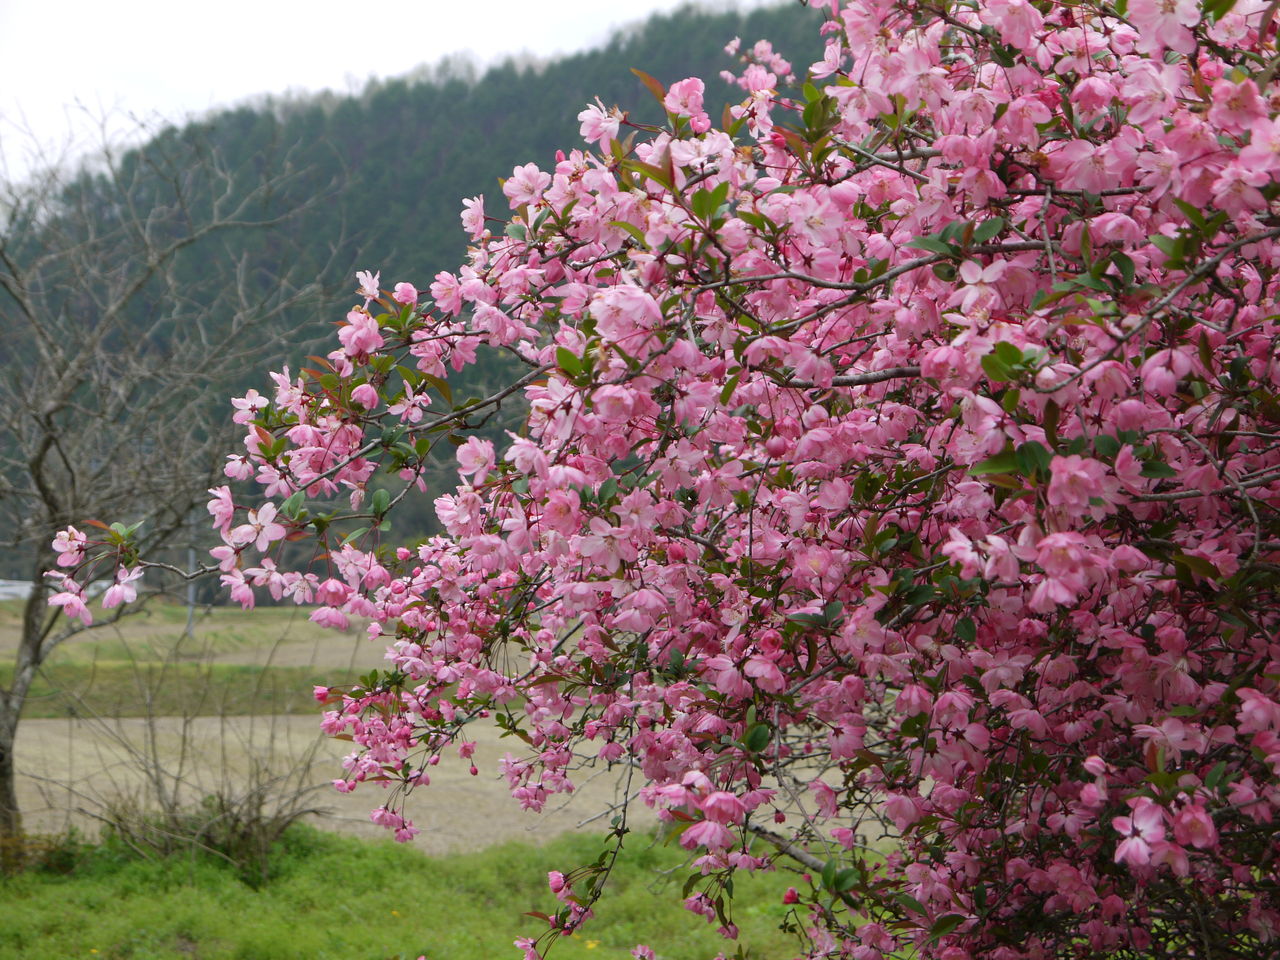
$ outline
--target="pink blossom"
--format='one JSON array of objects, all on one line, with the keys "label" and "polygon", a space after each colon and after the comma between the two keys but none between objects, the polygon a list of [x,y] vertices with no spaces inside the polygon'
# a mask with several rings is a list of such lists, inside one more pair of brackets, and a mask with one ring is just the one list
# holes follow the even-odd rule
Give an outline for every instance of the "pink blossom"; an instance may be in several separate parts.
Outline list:
[{"label": "pink blossom", "polygon": [[357,404],[366,409],[372,409],[378,405],[379,401],[377,390],[371,385],[367,383],[363,383],[352,389],[351,396],[352,401]]},{"label": "pink blossom", "polygon": [[1213,104],[1209,112],[1209,119],[1227,131],[1238,133],[1255,130],[1256,124],[1265,123],[1268,119],[1266,107],[1260,96],[1256,85],[1251,78],[1238,83],[1220,79],[1213,84]]},{"label": "pink blossom", "polygon": [[1139,43],[1142,48],[1156,54],[1162,53],[1165,48],[1185,54],[1193,52],[1195,42],[1188,28],[1196,25],[1200,19],[1199,5],[1193,0],[1130,0],[1128,16],[1139,31]]},{"label": "pink blossom", "polygon": [[374,352],[380,348],[384,342],[375,319],[362,310],[351,310],[347,316],[347,324],[340,329],[338,335],[347,355],[353,357]]},{"label": "pink blossom", "polygon": [[884,801],[885,814],[889,817],[898,831],[902,832],[920,819],[921,815],[917,805],[908,797],[897,794],[891,794]]},{"label": "pink blossom", "polygon": [[380,272],[358,271],[356,275],[359,285],[357,294],[365,298],[367,302],[376,298],[380,295],[379,286]]},{"label": "pink blossom", "polygon": [[735,841],[733,834],[721,823],[715,820],[705,819],[695,823],[683,831],[680,838],[680,844],[688,850],[702,845],[713,850],[723,850],[733,845]]},{"label": "pink blossom", "polygon": [[[486,233],[486,220],[484,206],[484,196],[480,195],[473,198],[463,200],[464,209],[461,215],[462,226],[472,240],[480,240]],[[439,299],[433,289],[432,296]]]},{"label": "pink blossom", "polygon": [[[1048,492],[1048,503],[1061,507],[1073,515],[1092,515],[1097,519],[1106,513],[1105,503],[1114,501],[1116,493],[1116,482],[1107,475],[1104,465],[1097,461],[1076,455],[1054,457],[1050,464],[1051,476]],[[1092,505],[1093,500],[1102,501],[1102,506]]]},{"label": "pink blossom", "polygon": [[1280,169],[1280,117],[1260,119],[1250,125],[1250,143],[1242,149],[1239,155],[1239,162],[1248,169],[1270,173]]},{"label": "pink blossom", "polygon": [[318,603],[333,606],[341,606],[348,598],[353,591],[344,583],[331,578],[322,582],[316,589],[315,596]]},{"label": "pink blossom", "polygon": [[705,89],[703,81],[697,78],[688,78],[672,84],[668,90],[664,100],[664,105],[671,113],[689,117],[693,133],[705,133],[710,127],[710,121],[703,109],[703,96]]},{"label": "pink blossom", "polygon": [[1175,817],[1173,826],[1175,839],[1179,844],[1193,846],[1198,849],[1212,848],[1217,841],[1217,832],[1212,820],[1205,808],[1198,804],[1189,804],[1181,809]]},{"label": "pink blossom", "polygon": [[143,576],[144,569],[140,566],[136,567],[131,570],[122,566],[117,570],[114,584],[106,590],[103,596],[102,605],[105,610],[124,604],[133,602],[137,596],[137,588],[133,584]]},{"label": "pink blossom", "polygon": [[1033,37],[1042,27],[1043,19],[1036,7],[1026,0],[995,0],[980,7],[982,21],[995,27],[1002,41],[1018,49],[1029,49],[1033,42]]},{"label": "pink blossom", "polygon": [[724,791],[714,791],[702,799],[698,805],[708,819],[725,824],[737,823],[741,822],[746,812],[746,807],[735,794]]},{"label": "pink blossom", "polygon": [[513,209],[523,204],[532,204],[539,201],[543,193],[551,183],[551,175],[539,170],[536,164],[530,163],[514,169],[512,175],[503,185],[503,193],[509,200]]},{"label": "pink blossom", "polygon": [[590,104],[576,116],[580,123],[580,135],[589,143],[599,143],[606,144],[618,136],[620,118],[616,109],[606,109],[598,98],[595,104]]},{"label": "pink blossom", "polygon": [[248,423],[256,417],[259,412],[267,407],[268,399],[260,395],[256,389],[249,389],[244,398],[233,398],[231,402],[236,411],[232,418],[234,422],[243,424]]},{"label": "pink blossom", "polygon": [[483,483],[489,472],[494,469],[496,463],[494,446],[491,441],[471,437],[456,451],[456,457],[459,467],[459,474],[464,477],[472,477],[475,484]]},{"label": "pink blossom", "polygon": [[1271,179],[1267,172],[1249,168],[1240,163],[1231,163],[1226,166],[1217,179],[1213,182],[1212,193],[1215,204],[1222,209],[1238,217],[1252,211],[1260,211],[1266,209],[1266,201],[1259,188],[1267,185]]},{"label": "pink blossom", "polygon": [[81,594],[69,591],[62,591],[54,594],[48,599],[49,606],[61,606],[65,614],[69,617],[79,618],[84,626],[89,626],[92,622],[92,616],[87,607]]},{"label": "pink blossom", "polygon": [[1125,838],[1117,847],[1114,857],[1115,862],[1127,864],[1132,867],[1145,866],[1150,862],[1152,844],[1165,839],[1164,810],[1145,797],[1130,802],[1131,815],[1114,817],[1111,826]]},{"label": "pink blossom", "polygon": [[274,521],[277,513],[274,503],[265,503],[258,508],[249,510],[246,523],[227,532],[228,542],[234,545],[244,545],[252,543],[257,551],[262,552],[266,550],[270,543],[284,538],[287,532],[284,526]]},{"label": "pink blossom", "polygon": [[83,561],[87,540],[85,534],[73,526],[69,526],[63,530],[58,531],[52,543],[52,548],[58,555],[56,562],[59,566],[75,566]]}]

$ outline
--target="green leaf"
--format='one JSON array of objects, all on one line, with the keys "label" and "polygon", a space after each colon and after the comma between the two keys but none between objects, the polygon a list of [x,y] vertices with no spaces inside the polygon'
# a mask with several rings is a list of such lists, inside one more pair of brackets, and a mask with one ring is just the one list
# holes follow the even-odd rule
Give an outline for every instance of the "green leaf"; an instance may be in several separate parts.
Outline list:
[{"label": "green leaf", "polygon": [[1222,576],[1221,571],[1210,561],[1202,557],[1179,553],[1173,555],[1172,559],[1176,565],[1184,567],[1193,574],[1209,580],[1219,580]]},{"label": "green leaf", "polygon": [[767,747],[772,733],[771,729],[767,724],[759,723],[750,728],[742,742],[746,750],[751,753],[760,753]]},{"label": "green leaf", "polygon": [[626,221],[616,220],[610,221],[610,225],[623,229],[633,237],[641,247],[647,246],[644,231],[636,225]]},{"label": "green leaf", "polygon": [[958,248],[935,235],[917,238],[907,243],[907,247],[921,249],[933,253],[954,256],[960,253]]},{"label": "green leaf", "polygon": [[739,210],[736,215],[740,219],[757,230],[766,233],[776,232],[779,226],[769,218],[761,214],[745,210]]},{"label": "green leaf", "polygon": [[720,405],[727,406],[739,382],[741,374],[740,369],[731,376],[722,389],[720,395]]},{"label": "green leaf", "polygon": [[1007,69],[1015,67],[1016,62],[1014,55],[1014,48],[1010,47],[998,42],[993,41],[991,44],[991,51],[993,59],[1002,67]]},{"label": "green leaf", "polygon": [[390,493],[385,489],[379,489],[375,491],[371,500],[371,509],[375,516],[381,517],[386,513],[390,505]]},{"label": "green leaf", "polygon": [[1058,442],[1058,426],[1060,422],[1061,409],[1055,401],[1051,399],[1047,401],[1044,412],[1043,425],[1048,442],[1052,446],[1056,446]]},{"label": "green leaf", "polygon": [[822,882],[824,887],[829,890],[834,890],[836,877],[838,869],[838,865],[836,861],[832,860],[827,862],[824,866],[822,872]]},{"label": "green leaf", "polygon": [[1205,16],[1212,17],[1215,21],[1220,19],[1232,10],[1235,4],[1236,0],[1203,0],[1201,7]]},{"label": "green leaf", "polygon": [[957,914],[949,914],[941,917],[935,921],[930,930],[931,939],[936,940],[951,933],[959,927],[966,919],[963,915]]},{"label": "green leaf", "polygon": [[[343,538],[342,543],[344,545],[348,544],[359,538],[368,532],[369,528],[367,527],[361,527],[348,534]],[[373,684],[366,684],[367,686],[371,686]]]},{"label": "green leaf", "polygon": [[1024,357],[1022,350],[1015,345],[1005,341],[999,341],[993,345],[992,352],[1002,361],[1011,367],[1023,363]]},{"label": "green leaf", "polygon": [[1003,231],[1006,225],[1005,220],[1000,217],[993,217],[978,224],[975,228],[973,234],[973,243],[978,244],[985,244]]},{"label": "green leaf", "polygon": [[1215,790],[1222,781],[1227,769],[1227,765],[1226,761],[1220,761],[1215,765],[1207,776],[1204,781],[1206,787],[1211,790]]},{"label": "green leaf", "polygon": [[1017,447],[1016,458],[1019,468],[1019,474],[1030,475],[1038,471],[1045,474],[1049,473],[1053,456],[1050,451],[1037,441],[1029,441]]},{"label": "green leaf", "polygon": [[305,491],[299,490],[286,499],[281,505],[280,512],[291,519],[296,518],[305,500]]},{"label": "green leaf", "polygon": [[905,603],[910,606],[922,605],[931,601],[937,597],[937,591],[932,585],[926,583],[916,585],[906,592],[903,597]]},{"label": "green leaf", "polygon": [[922,916],[927,915],[927,911],[923,905],[917,900],[909,895],[904,893],[900,893],[895,895],[899,903],[907,909]]},{"label": "green leaf", "polygon": [[920,738],[926,731],[928,718],[927,714],[919,713],[903,720],[900,725],[899,729],[902,736],[909,739],[916,740]]},{"label": "green leaf", "polygon": [[581,358],[566,347],[557,346],[555,353],[557,366],[572,378],[577,377],[583,370]]},{"label": "green leaf", "polygon": [[966,644],[971,645],[976,641],[976,629],[975,625],[971,619],[965,618],[960,620],[955,624],[954,633],[956,637]]},{"label": "green leaf", "polygon": [[835,892],[840,893],[844,893],[850,891],[856,886],[861,878],[862,872],[855,868],[847,868],[836,873],[831,889]]},{"label": "green leaf", "polygon": [[709,220],[716,208],[712,199],[711,191],[704,188],[696,191],[691,198],[690,207],[691,211],[696,218],[703,221]]},{"label": "green leaf", "polygon": [[1102,292],[1110,292],[1110,288],[1101,279],[1091,274],[1081,274],[1072,278],[1072,283],[1077,286]]},{"label": "green leaf", "polygon": [[1155,478],[1169,478],[1177,475],[1177,471],[1169,465],[1163,462],[1154,460],[1143,462],[1141,473],[1142,477]]},{"label": "green leaf", "polygon": [[1013,379],[1013,371],[994,353],[988,353],[983,355],[980,361],[983,370],[993,382],[1004,382]]},{"label": "green leaf", "polygon": [[820,99],[807,103],[802,113],[802,118],[804,125],[807,130],[814,130],[818,125],[823,113],[823,105]]},{"label": "green leaf", "polygon": [[1173,266],[1181,262],[1184,252],[1185,245],[1182,237],[1174,238],[1159,234],[1154,234],[1149,237],[1150,242],[1166,256],[1169,266]]},{"label": "green leaf", "polygon": [[1121,449],[1121,445],[1115,437],[1103,434],[1095,437],[1093,441],[1094,449],[1098,456],[1109,459],[1117,455]]},{"label": "green leaf", "polygon": [[1016,474],[1019,468],[1017,457],[1013,451],[1007,451],[970,466],[969,475],[980,476],[990,474]]},{"label": "green leaf", "polygon": [[813,613],[803,612],[786,615],[787,622],[795,623],[805,626],[825,626],[825,620],[822,615]]},{"label": "green leaf", "polygon": [[729,183],[725,181],[719,184],[711,191],[711,195],[713,203],[713,212],[719,209],[728,199]]},{"label": "green leaf", "polygon": [[453,400],[451,387],[446,380],[437,376],[430,374],[424,373],[420,375],[426,382],[436,389],[447,403],[452,405]]},{"label": "green leaf", "polygon": [[1128,287],[1133,285],[1136,269],[1134,261],[1130,257],[1123,253],[1117,251],[1111,256],[1111,261],[1116,267],[1122,279],[1124,286]]},{"label": "green leaf", "polygon": [[623,164],[624,168],[640,174],[645,177],[653,180],[669,191],[673,191],[674,187],[671,179],[665,170],[655,165],[636,160],[628,160]]}]

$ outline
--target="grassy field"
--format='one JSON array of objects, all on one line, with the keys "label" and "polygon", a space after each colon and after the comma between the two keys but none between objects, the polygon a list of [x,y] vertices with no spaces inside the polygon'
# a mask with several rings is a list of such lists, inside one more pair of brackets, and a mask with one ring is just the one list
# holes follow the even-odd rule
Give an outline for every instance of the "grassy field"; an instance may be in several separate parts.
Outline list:
[{"label": "grassy field", "polygon": [[[86,715],[118,717],[183,715],[184,710],[194,710],[196,715],[242,716],[261,713],[286,714],[316,711],[315,703],[310,694],[312,685],[324,679],[326,683],[344,682],[352,678],[346,674],[320,676],[314,669],[293,667],[264,667],[234,664],[183,664],[102,662],[81,664],[62,661],[48,664],[33,683],[22,717],[29,719]],[[0,686],[6,686],[12,679],[12,664],[0,665]]]},{"label": "grassy field", "polygon": [[[346,795],[322,788],[313,798],[331,814],[318,822],[341,834],[298,825],[272,860],[272,881],[256,889],[244,883],[235,868],[205,855],[142,861],[112,842],[79,850],[69,873],[32,869],[0,882],[0,960],[280,960],[334,958],[365,960],[473,960],[519,956],[511,941],[546,929],[524,911],[555,912],[544,877],[594,860],[604,840],[582,826],[620,797],[616,776],[579,770],[574,798],[539,815],[520,814],[497,772],[499,758],[514,745],[489,722],[470,730],[481,775],[472,777],[464,764],[443,763],[433,771],[431,786],[411,796],[409,811],[424,833],[409,847],[371,838],[368,810],[381,801],[373,788]],[[142,615],[75,637],[56,650],[31,693],[18,739],[19,795],[30,831],[74,829],[92,834],[115,798],[146,803],[147,770],[182,784],[184,802],[252,787],[251,761],[269,760],[269,770],[295,778],[294,789],[329,782],[350,745],[325,740],[313,765],[307,762],[319,722],[311,685],[340,683],[383,663],[383,647],[356,630],[344,635],[315,627],[303,608],[215,609],[200,614],[189,637],[184,607],[156,605]],[[679,883],[666,875],[683,860],[683,852],[639,834],[630,838],[595,920],[584,932],[556,944],[551,957],[626,960],[637,941],[652,944],[661,960],[707,958],[737,949],[682,907]],[[737,885],[737,922],[755,957],[794,956],[795,946],[776,928],[785,915],[780,896],[795,877],[782,873],[742,879]],[[20,606],[0,602],[0,685],[9,677]],[[652,813],[637,803],[632,818],[638,829],[652,829]]]},{"label": "grassy field", "polygon": [[[592,861],[601,848],[598,836],[564,836],[544,847],[510,844],[443,858],[429,858],[412,848],[299,828],[287,836],[270,882],[256,890],[240,882],[234,870],[206,857],[149,862],[126,857],[109,846],[88,850],[69,874],[31,870],[0,882],[0,960],[88,958],[95,960],[392,960],[487,960],[519,956],[511,941],[546,929],[539,920],[521,915],[526,911],[554,912],[555,902],[545,885],[546,872]],[[705,959],[736,948],[680,905],[679,881],[665,874],[682,862],[682,851],[640,834],[629,838],[594,920],[581,932],[556,944],[549,955],[557,960],[624,960],[637,942],[649,943],[662,960]],[[736,920],[752,957],[781,958],[795,955],[795,943],[777,929],[786,914],[780,895],[796,878],[782,871],[738,880]]]},{"label": "grassy field", "polygon": [[[34,683],[23,712],[25,718],[57,718],[78,715],[120,717],[143,716],[233,716],[314,712],[311,688],[315,683],[339,684],[382,664],[383,647],[366,640],[357,630],[345,635],[310,624],[307,609],[279,607],[245,611],[230,606],[198,610],[192,635],[186,636],[187,611],[182,605],[154,603],[139,615],[74,637],[55,650]],[[0,686],[7,685],[13,675],[12,650],[16,647],[20,610],[18,601],[0,602]]]}]

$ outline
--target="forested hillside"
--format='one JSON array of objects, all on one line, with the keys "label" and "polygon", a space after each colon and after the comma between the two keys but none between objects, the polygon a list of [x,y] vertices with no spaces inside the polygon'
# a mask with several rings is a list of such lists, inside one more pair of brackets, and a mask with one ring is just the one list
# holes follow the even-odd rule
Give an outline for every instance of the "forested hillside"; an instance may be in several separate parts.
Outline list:
[{"label": "forested hillside", "polygon": [[357,250],[362,263],[381,267],[385,277],[426,277],[463,256],[466,240],[458,225],[461,198],[483,193],[492,198],[489,209],[500,214],[505,206],[496,182],[518,163],[534,161],[548,167],[556,149],[579,142],[577,113],[595,97],[633,112],[639,121],[656,120],[659,108],[629,69],[640,68],[667,84],[694,74],[708,79],[708,108],[715,118],[737,91],[717,78],[733,62],[722,48],[736,35],[748,44],[767,36],[801,73],[820,56],[815,25],[823,15],[793,2],[748,13],[712,13],[692,8],[658,16],[615,35],[605,47],[541,65],[510,60],[478,76],[466,61],[442,63],[411,78],[372,84],[359,97],[326,95],[298,102],[267,101],[263,107],[238,109],[218,115],[198,131],[224,151],[233,166],[249,163],[305,168],[292,191],[293,198],[321,195],[338,185],[332,202],[320,205],[300,222],[318,266],[328,254],[327,245],[342,242],[338,267],[351,267]]},{"label": "forested hillside", "polygon": [[[512,59],[482,73],[463,60],[423,66],[407,78],[372,83],[359,95],[281,98],[265,92],[260,101],[170,129],[105,166],[101,158],[42,192],[11,186],[0,200],[0,329],[6,340],[0,436],[0,577],[30,577],[43,562],[32,551],[60,525],[85,516],[155,516],[157,489],[177,488],[166,472],[182,460],[216,478],[221,470],[211,455],[233,442],[212,435],[225,422],[226,396],[265,384],[265,372],[289,361],[294,369],[346,310],[356,268],[380,269],[385,283],[411,278],[420,283],[461,262],[467,242],[458,220],[462,198],[486,193],[489,213],[501,216],[507,206],[497,181],[521,163],[551,167],[556,149],[580,142],[577,114],[595,98],[633,113],[638,123],[660,121],[662,111],[629,68],[642,69],[667,84],[692,75],[708,80],[707,106],[714,117],[742,92],[717,78],[733,62],[723,48],[736,35],[747,45],[768,37],[801,73],[821,55],[816,26],[822,14],[793,2],[747,13],[685,9],[626,28],[599,49],[540,64]],[[181,440],[199,455],[182,454],[166,431],[175,410],[195,411],[210,434]],[[491,378],[493,357],[455,387],[470,391]],[[32,401],[51,381],[60,384],[57,401]],[[171,525],[190,508],[175,497],[166,512]],[[205,365],[228,345],[235,346],[235,361]],[[202,496],[206,481],[186,484]],[[431,520],[428,497],[419,520]]]}]

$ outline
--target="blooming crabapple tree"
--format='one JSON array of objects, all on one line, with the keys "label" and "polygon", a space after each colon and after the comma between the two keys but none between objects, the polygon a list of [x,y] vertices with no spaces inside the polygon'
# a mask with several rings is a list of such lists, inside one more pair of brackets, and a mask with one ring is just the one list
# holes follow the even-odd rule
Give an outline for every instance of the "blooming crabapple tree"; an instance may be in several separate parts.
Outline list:
[{"label": "blooming crabapple tree", "polygon": [[[258,498],[216,488],[209,506],[225,544],[214,551],[231,596],[250,607],[257,592],[319,604],[312,619],[338,627],[360,617],[389,648],[390,669],[355,687],[320,689],[326,731],[355,741],[339,790],[376,780],[395,789],[373,816],[405,840],[417,832],[395,801],[447,753],[471,754],[466,725],[488,715],[527,747],[502,765],[514,799],[532,811],[571,789],[584,763],[613,764],[692,852],[684,903],[733,938],[732,875],[797,860],[805,872],[784,898],[805,957],[1257,957],[1278,950],[1280,767],[1280,493],[1278,297],[1280,163],[1275,8],[1256,0],[1084,2],[833,1],[825,56],[791,98],[777,91],[792,69],[763,42],[745,56],[741,103],[713,126],[698,79],[653,88],[666,117],[654,127],[596,105],[580,114],[587,149],[514,170],[501,204],[470,199],[461,218],[475,245],[460,270],[436,274],[428,293],[367,274],[323,369],[276,374],[274,396],[237,401],[246,436],[227,473],[265,486]],[[455,442],[459,487],[433,495],[443,534],[397,545],[389,520],[443,441]],[[550,877],[560,908],[522,945],[530,957],[588,920],[612,860]],[[454,404],[445,378],[493,347],[519,355],[528,373],[489,398]],[[72,530],[60,544],[64,567],[136,566],[128,536],[90,542]],[[522,398],[528,418],[502,445],[473,432],[500,404]],[[283,541],[310,537],[319,547],[311,565],[284,564]],[[82,610],[77,575],[53,601]],[[626,833],[626,805],[615,813],[614,845]]]}]

